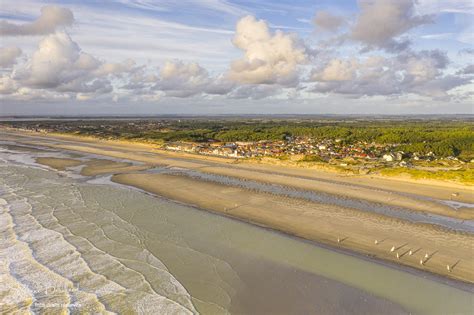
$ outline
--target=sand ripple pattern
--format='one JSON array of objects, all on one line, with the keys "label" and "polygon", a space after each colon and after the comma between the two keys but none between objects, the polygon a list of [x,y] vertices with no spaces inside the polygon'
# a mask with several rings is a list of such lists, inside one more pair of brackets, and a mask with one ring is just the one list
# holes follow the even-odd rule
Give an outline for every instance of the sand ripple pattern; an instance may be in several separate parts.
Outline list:
[{"label": "sand ripple pattern", "polygon": [[0,163],[0,231],[2,239],[0,243],[0,313],[47,313],[56,314],[81,313],[171,314],[190,314],[197,313],[185,288],[176,280],[163,263],[147,250],[143,243],[143,238],[135,227],[111,212],[85,203],[78,188],[71,181],[43,178],[34,173],[39,170],[8,166]]}]

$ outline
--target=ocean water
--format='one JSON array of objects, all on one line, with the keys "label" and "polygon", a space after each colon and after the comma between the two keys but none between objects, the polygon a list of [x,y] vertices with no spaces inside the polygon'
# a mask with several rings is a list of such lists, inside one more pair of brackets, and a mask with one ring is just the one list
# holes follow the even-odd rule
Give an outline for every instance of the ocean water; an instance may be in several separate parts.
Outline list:
[{"label": "ocean water", "polygon": [[58,172],[36,164],[33,156],[43,155],[67,157],[69,152],[35,153],[4,148],[0,152],[0,229],[2,236],[0,247],[0,313],[19,311],[38,313],[69,313],[206,314],[444,314],[469,314],[473,308],[473,295],[469,288],[460,289],[423,274],[406,272],[364,259],[320,247],[300,240],[132,189],[110,184],[106,177],[84,178],[69,172]]},{"label": "ocean water", "polygon": [[147,313],[196,313],[189,294],[160,261],[144,247],[139,245],[140,239],[134,234],[133,227],[113,213],[106,213],[97,208],[85,206],[81,190],[68,183],[51,177],[47,172],[35,169],[18,167],[1,167],[0,176],[8,181],[3,180],[0,186],[1,220],[3,243],[1,254],[3,285],[12,293],[2,297],[3,308],[14,310],[18,305],[23,306],[34,312],[50,311],[59,313],[76,309],[88,312],[100,312],[107,311],[125,313],[129,311],[140,310]]}]

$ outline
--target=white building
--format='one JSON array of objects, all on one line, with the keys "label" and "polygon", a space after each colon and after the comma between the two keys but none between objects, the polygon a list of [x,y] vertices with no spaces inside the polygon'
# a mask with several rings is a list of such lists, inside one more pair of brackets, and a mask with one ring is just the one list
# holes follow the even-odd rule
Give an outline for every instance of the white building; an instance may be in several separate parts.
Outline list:
[{"label": "white building", "polygon": [[391,162],[395,160],[395,156],[394,155],[390,153],[391,154],[384,154],[382,158],[386,161],[389,162]]}]

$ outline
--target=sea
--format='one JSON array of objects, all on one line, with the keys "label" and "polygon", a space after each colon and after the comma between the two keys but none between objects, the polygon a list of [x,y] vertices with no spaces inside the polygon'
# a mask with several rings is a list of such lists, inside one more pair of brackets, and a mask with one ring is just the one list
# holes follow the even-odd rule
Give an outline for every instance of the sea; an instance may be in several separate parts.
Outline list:
[{"label": "sea", "polygon": [[474,295],[471,287],[425,273],[377,261],[352,253],[339,251],[264,228],[205,211],[201,209],[111,182],[106,175],[92,177],[80,176],[77,166],[61,172],[36,163],[35,159],[40,156],[90,158],[87,154],[18,144],[7,141],[0,141],[0,293],[0,313],[46,313],[201,314],[471,314],[474,307]]}]

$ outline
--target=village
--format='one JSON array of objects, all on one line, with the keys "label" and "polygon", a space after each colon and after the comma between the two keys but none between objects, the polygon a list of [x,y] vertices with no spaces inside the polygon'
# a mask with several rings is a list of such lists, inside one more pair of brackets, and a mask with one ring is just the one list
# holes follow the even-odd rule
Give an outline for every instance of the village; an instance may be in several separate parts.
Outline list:
[{"label": "village", "polygon": [[[397,149],[397,144],[385,145],[373,143],[359,142],[352,144],[346,144],[340,139],[329,139],[319,140],[306,137],[288,137],[284,140],[278,141],[269,141],[265,140],[253,142],[244,142],[240,141],[230,142],[222,142],[210,141],[202,143],[184,142],[171,142],[164,145],[165,150],[178,151],[206,155],[240,159],[245,158],[272,157],[278,158],[296,155],[310,156],[313,157],[312,161],[327,162],[331,160],[357,160],[391,162],[404,166],[409,166],[410,160],[417,161],[423,160],[430,161],[436,159],[435,155],[431,152],[426,155],[415,154],[409,154]],[[450,159],[456,160],[456,158],[452,157]],[[345,166],[343,162],[341,166]]]}]

